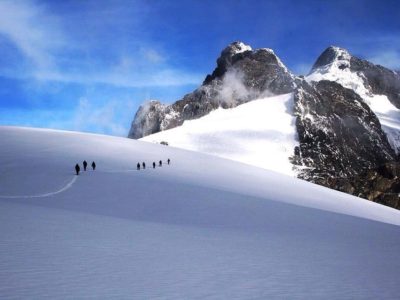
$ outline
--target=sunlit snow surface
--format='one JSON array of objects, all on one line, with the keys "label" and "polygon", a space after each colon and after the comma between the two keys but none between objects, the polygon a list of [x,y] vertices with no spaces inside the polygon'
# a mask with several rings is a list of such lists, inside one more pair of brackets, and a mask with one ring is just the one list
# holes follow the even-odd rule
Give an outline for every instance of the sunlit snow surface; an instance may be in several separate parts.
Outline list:
[{"label": "sunlit snow surface", "polygon": [[309,75],[306,77],[307,81],[314,81],[327,80],[334,81],[342,85],[342,86],[353,90],[361,96],[378,118],[386,135],[390,144],[396,153],[400,153],[400,110],[393,105],[385,95],[375,95],[365,87],[364,81],[362,75],[350,70],[350,55],[346,50],[335,47],[336,59],[330,64],[321,67],[315,70]]},{"label": "sunlit snow surface", "polygon": [[[198,153],[127,139],[67,132],[0,127],[0,299],[269,299],[399,299],[400,212],[396,210],[263,169]],[[73,175],[73,166],[84,159],[97,161],[97,171],[87,171],[78,176]],[[147,170],[136,171],[136,162],[147,162]],[[150,162],[164,160],[163,167],[149,168]],[[171,166],[164,165],[167,158],[171,159]]]},{"label": "sunlit snow surface", "polygon": [[196,151],[234,160],[289,175],[296,175],[288,158],[293,155],[295,146],[298,145],[296,128],[293,113],[293,94],[282,95],[255,100],[231,109],[218,109],[199,119],[187,121],[181,126],[144,137],[140,140],[159,143],[164,140],[171,146]]}]

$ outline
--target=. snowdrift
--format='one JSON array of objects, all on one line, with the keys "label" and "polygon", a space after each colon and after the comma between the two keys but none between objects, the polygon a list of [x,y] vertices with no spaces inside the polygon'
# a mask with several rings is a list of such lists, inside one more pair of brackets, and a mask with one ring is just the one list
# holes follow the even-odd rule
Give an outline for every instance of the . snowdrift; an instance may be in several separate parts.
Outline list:
[{"label": ". snowdrift", "polygon": [[[398,286],[400,242],[400,227],[389,224],[400,225],[399,211],[263,169],[194,152],[127,139],[79,133],[21,128],[0,127],[0,164],[2,169],[0,182],[0,298],[71,299],[87,298],[188,299],[198,298],[225,299],[273,298],[304,299],[338,298],[343,299],[395,299],[400,291]],[[84,159],[96,161],[98,169],[74,176],[73,166]],[[145,170],[136,171],[136,163],[144,161],[149,167]],[[163,167],[149,168],[151,163],[163,159]],[[164,165],[167,158],[171,158],[171,165]]]}]

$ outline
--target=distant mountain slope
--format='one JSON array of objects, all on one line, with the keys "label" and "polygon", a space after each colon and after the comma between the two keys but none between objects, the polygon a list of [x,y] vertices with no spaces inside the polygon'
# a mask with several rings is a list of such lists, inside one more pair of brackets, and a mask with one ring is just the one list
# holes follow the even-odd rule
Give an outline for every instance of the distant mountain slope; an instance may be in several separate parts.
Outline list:
[{"label": "distant mountain slope", "polygon": [[[0,163],[2,170],[0,177],[0,298],[70,299],[93,298],[165,299],[224,298],[252,299],[257,298],[319,299],[328,295],[333,298],[364,298],[395,299],[399,291],[398,285],[400,241],[400,211],[267,170],[199,153],[128,139],[73,132],[5,127],[0,127]],[[73,166],[84,159],[96,161],[98,167],[75,176]],[[162,158],[164,166],[153,169],[150,164]],[[147,169],[136,171],[136,162],[146,162]],[[165,165],[166,158],[171,158],[171,165]]]}]

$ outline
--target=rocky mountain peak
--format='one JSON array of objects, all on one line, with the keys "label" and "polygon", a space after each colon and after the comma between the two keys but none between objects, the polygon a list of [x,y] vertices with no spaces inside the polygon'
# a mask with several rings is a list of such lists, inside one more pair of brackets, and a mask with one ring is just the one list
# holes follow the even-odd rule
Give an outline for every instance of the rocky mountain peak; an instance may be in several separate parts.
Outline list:
[{"label": "rocky mountain peak", "polygon": [[217,60],[217,69],[219,69],[219,73],[221,73],[217,75],[221,75],[226,72],[228,68],[232,65],[233,61],[233,57],[238,54],[248,51],[252,51],[252,48],[248,45],[244,44],[244,43],[239,41],[235,41],[229,45],[221,52],[220,56]]},{"label": "rocky mountain peak", "polygon": [[322,53],[318,58],[314,64],[312,68],[310,73],[314,72],[318,69],[324,68],[328,68],[332,66],[336,66],[340,69],[344,69],[350,67],[350,61],[352,56],[351,55],[346,49],[335,46],[331,46],[322,52]]},{"label": "rocky mountain peak", "polygon": [[[284,75],[286,81],[293,81],[294,77],[274,52],[272,49],[266,48],[256,49],[254,50],[249,46],[241,42],[233,42],[222,51],[220,56],[217,60],[217,68],[209,75],[204,79],[203,85],[209,84],[216,79],[223,79],[223,76],[230,70],[234,69],[239,71],[245,75],[244,77],[249,78],[256,76],[261,76],[260,72],[263,71],[268,75],[273,75],[280,74]],[[266,89],[267,87],[258,86],[261,89]],[[257,74],[254,73],[254,70],[258,70]],[[273,91],[273,92],[278,94],[281,92]]]},{"label": "rocky mountain peak", "polygon": [[222,51],[221,56],[228,55],[233,56],[233,55],[247,51],[252,51],[252,47],[243,43],[244,42],[239,41],[235,41],[229,45]]},{"label": "rocky mountain peak", "polygon": [[347,50],[342,48],[331,46],[326,49],[317,59],[309,75],[306,77],[309,82],[313,81],[328,80],[338,82],[344,87],[352,89],[356,92],[368,103],[370,98],[374,95],[385,95],[396,108],[400,109],[400,75],[397,73],[380,65],[376,65],[366,60],[362,59],[350,54]]}]

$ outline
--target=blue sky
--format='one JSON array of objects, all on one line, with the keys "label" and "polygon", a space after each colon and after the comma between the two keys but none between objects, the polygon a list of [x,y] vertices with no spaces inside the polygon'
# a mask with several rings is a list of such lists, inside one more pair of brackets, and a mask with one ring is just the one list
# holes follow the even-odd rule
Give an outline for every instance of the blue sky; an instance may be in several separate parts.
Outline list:
[{"label": "blue sky", "polygon": [[123,136],[127,135],[133,117],[140,103],[150,99],[157,99],[167,103],[177,100],[200,85],[205,76],[215,68],[215,62],[222,49],[232,41],[240,40],[256,48],[266,47],[272,48],[286,65],[296,74],[306,74],[318,55],[329,45],[341,46],[358,56],[394,69],[400,69],[400,1],[391,0],[369,1],[288,1],[191,0],[181,1],[124,0],[94,1],[16,1],[0,0],[0,125],[12,125],[42,127],[93,132]]}]

